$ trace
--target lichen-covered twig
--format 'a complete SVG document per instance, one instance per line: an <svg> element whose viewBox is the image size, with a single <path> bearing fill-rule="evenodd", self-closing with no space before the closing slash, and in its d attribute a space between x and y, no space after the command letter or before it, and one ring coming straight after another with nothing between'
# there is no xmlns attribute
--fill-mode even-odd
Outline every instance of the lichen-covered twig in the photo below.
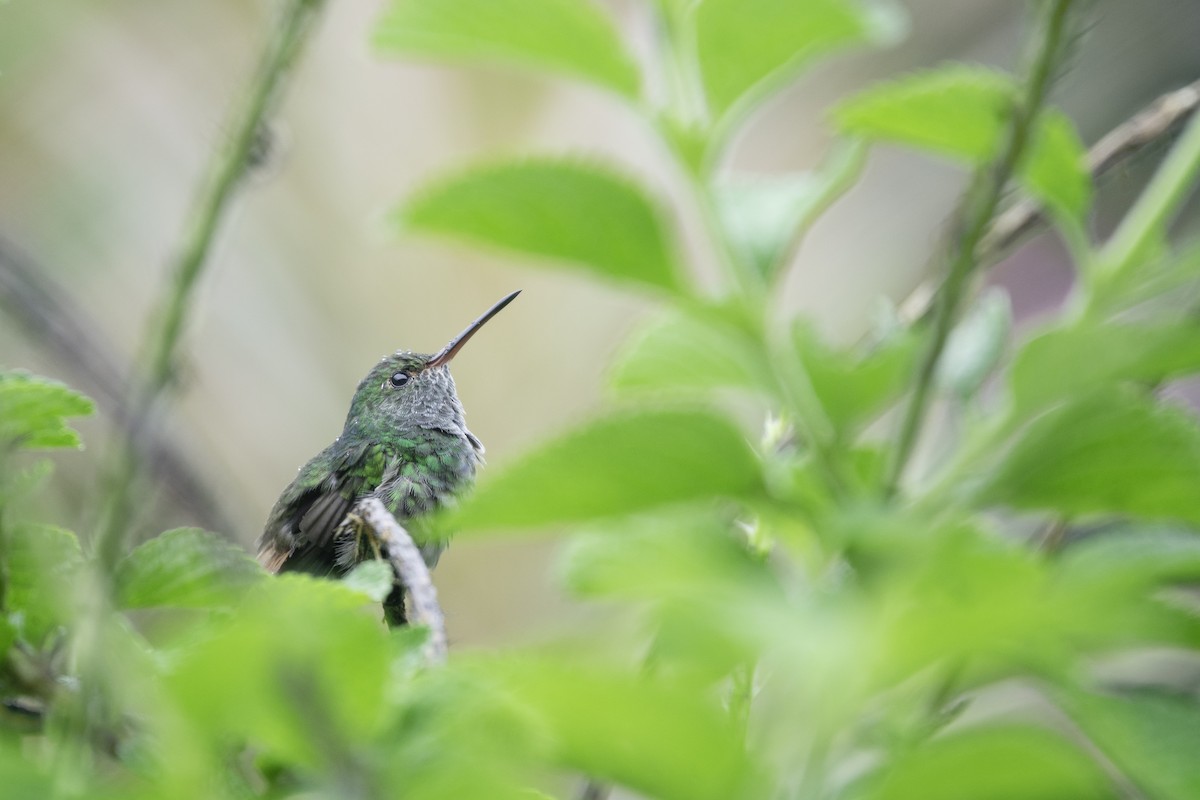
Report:
<svg viewBox="0 0 1200 800"><path fill-rule="evenodd" d="M447 638L444 618L430 574L419 549L407 531L386 508L378 498L370 497L358 502L353 512L370 527L383 547L385 554L412 601L412 621L429 628L429 638L425 646L425 657L429 664L443 664L447 654Z"/></svg>

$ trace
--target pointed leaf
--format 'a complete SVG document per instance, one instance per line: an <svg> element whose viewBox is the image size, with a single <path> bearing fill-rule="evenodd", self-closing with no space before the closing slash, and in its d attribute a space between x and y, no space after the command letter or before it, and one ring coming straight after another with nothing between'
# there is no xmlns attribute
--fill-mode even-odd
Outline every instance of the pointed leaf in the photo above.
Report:
<svg viewBox="0 0 1200 800"><path fill-rule="evenodd" d="M657 207L636 184L605 167L567 160L545 158L479 167L426 188L401 208L399 223L412 230L443 235L519 253L567 261L607 277L672 291L680 286L670 234Z"/></svg>
<svg viewBox="0 0 1200 800"><path fill-rule="evenodd" d="M462 528L478 528L544 525L629 514L665 505L695 501L706 502L718 497L740 498L759 495L764 490L758 462L739 430L724 418L705 411L661 410L622 414L594 421L530 453L500 474L484 481L452 516L451 523Z"/></svg>
<svg viewBox="0 0 1200 800"><path fill-rule="evenodd" d="M1200 795L1200 763L1195 756L1200 750L1200 707L1192 696L1175 696L1162 693L1144 692L1125 696L1077 693L1064 698L1067 710L1077 721L1091 741L1129 778L1148 796L1160 800L1192 800Z"/></svg>
<svg viewBox="0 0 1200 800"><path fill-rule="evenodd" d="M215 534L196 528L180 528L167 531L137 547L118 564L114 577L118 606L129 609L157 607L204 608L231 604L237 601L242 591L264 578L265 574L256 562L243 550Z"/></svg>
<svg viewBox="0 0 1200 800"><path fill-rule="evenodd" d="M981 497L984 502L1034 509L1050 509L1067 516L1104 512L1129 514L1149 518L1172 518L1200 522L1200 506L1194 501L1196 488L1200 483L1200 427L1192 414L1178 408L1158 405L1142 392L1110 390L1083 397L1054 409L1028 425L986 481Z"/></svg>
<svg viewBox="0 0 1200 800"><path fill-rule="evenodd" d="M78 448L82 446L77 432L67 426L65 420L70 417L90 415L94 409L91 400L60 383L19 371L0 371L0 446L11 442L29 449L64 448Z"/></svg>
<svg viewBox="0 0 1200 800"><path fill-rule="evenodd" d="M373 45L388 53L463 61L498 61L531 68L547 70L586 80L636 100L640 82L637 67L625 51L611 21L594 3L577 0L391 0L373 32Z"/></svg>
<svg viewBox="0 0 1200 800"><path fill-rule="evenodd" d="M706 314L673 308L657 318L632 338L615 360L610 382L619 392L673 391L685 393L718 388L735 388L758 392L770 398L778 392L764 343L758 341L744 328L715 314Z"/></svg>
<svg viewBox="0 0 1200 800"><path fill-rule="evenodd" d="M937 380L941 387L963 399L973 396L996 367L1004 350L1012 323L1012 310L1007 291L994 287L981 296L975 307L962 319L951 333L938 366Z"/></svg>
<svg viewBox="0 0 1200 800"><path fill-rule="evenodd" d="M869 138L887 140L935 152L978 165L993 157L1000 145L1008 116L1017 98L1017 86L1010 75L978 66L950 65L934 70L912 74L871 88L840 104L833 116L844 132ZM1016 171L1025 189L1046 206L1074 218L1082 217L1091 203L1090 174L1085 163L1086 153L1070 120L1057 110L1043 111L1028 149Z"/></svg>
<svg viewBox="0 0 1200 800"><path fill-rule="evenodd" d="M872 6L847 0L808 0L801 4L785 0L704 0L695 11L695 36L702 78L714 116L718 118L753 89L762 97L771 88L784 82L815 58L860 42L893 38L900 26L899 18L891 6L876 4Z"/></svg>
<svg viewBox="0 0 1200 800"><path fill-rule="evenodd" d="M1015 413L1022 416L1072 396L1078 396L1124 382L1150 384L1200 371L1200 326L1191 320L1164 324L1082 325L1048 331L1025 344L1015 358L1009 374Z"/></svg>
<svg viewBox="0 0 1200 800"><path fill-rule="evenodd" d="M838 149L817 171L758 177L735 175L725 178L715 189L718 215L731 243L764 279L773 280L783 267L790 247L829 205L854 184L865 161L866 150L860 140L852 140Z"/></svg>
<svg viewBox="0 0 1200 800"><path fill-rule="evenodd" d="M361 563L354 567L341 581L345 586L361 593L375 602L382 602L392 590L395 579L393 569L389 563L381 559L372 559Z"/></svg>

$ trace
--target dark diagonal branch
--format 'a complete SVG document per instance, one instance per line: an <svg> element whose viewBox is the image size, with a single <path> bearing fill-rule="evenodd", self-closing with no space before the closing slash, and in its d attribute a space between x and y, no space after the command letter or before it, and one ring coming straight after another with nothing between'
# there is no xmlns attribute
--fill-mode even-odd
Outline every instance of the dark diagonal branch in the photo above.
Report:
<svg viewBox="0 0 1200 800"><path fill-rule="evenodd" d="M946 263L946 277L935 298L931 332L919 364L912 394L905 410L887 468L884 485L889 493L894 491L908 462L928 411L933 379L950 331L958 315L967 282L980 262L979 247L998 209L1005 189L1029 143L1035 123L1069 39L1067 23L1073 0L1053 0L1042 12L1041 29L1037 37L1024 81L1022 95L1017 101L1008 120L999 154L994 161L976 172L960 207L954 236L943 258Z"/></svg>

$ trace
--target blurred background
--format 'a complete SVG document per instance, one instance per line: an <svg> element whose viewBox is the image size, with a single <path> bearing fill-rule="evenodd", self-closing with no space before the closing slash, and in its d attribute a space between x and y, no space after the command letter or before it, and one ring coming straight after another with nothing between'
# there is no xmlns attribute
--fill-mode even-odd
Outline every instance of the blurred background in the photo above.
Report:
<svg viewBox="0 0 1200 800"><path fill-rule="evenodd" d="M492 469L603 405L607 361L648 307L637 298L557 270L398 233L387 222L388 211L427 179L477 159L512 153L582 153L613 160L641 177L665 202L702 269L704 245L674 169L641 119L617 99L590 88L513 71L397 62L372 53L366 41L381 0L331 2L287 93L264 164L240 196L215 249L187 330L185 369L163 427L212 498L199 510L169 484L139 516L140 534L185 524L216 525L249 548L272 503L298 467L338 435L354 385L380 356L399 347L432 352L503 294L520 287L525 292L455 359L454 372L472 430L486 443ZM121 387L165 278L200 176L272 21L275 3L244 0L6 0L0 14L0 275L20 265L52 290L45 302L69 313L61 341L29 324L46 310L25 296L0 308L0 366L29 368L104 400L103 385ZM865 331L882 296L901 302L921 280L964 179L961 169L911 152L874 150L861 183L827 214L804 245L779 303L781 313L806 313L835 340L852 341ZM1025 6L1008 0L907 0L912 32L892 49L836 57L768 104L733 150L730 167L762 173L815 167L830 141L824 110L843 94L873 81L950 59L1014 66ZM1073 65L1055 93L1089 144L1158 95L1200 77L1200 3L1193 0L1097 0ZM553 537L544 534L455 542L435 574L454 642L467 646L529 638L575 614L555 586ZM113 430L104 410L81 425L89 449L57 458L60 478L43 499L53 520L85 533L94 528L98 473ZM1070 284L1070 269L1053 240L1045 236L1010 257L995 273L1012 292L1019 320L1054 307ZM1096 225L1126 205L1153 165L1152 157L1120 171L1102 191ZM606 4L637 51L650 36L642 2L610 0Z"/></svg>

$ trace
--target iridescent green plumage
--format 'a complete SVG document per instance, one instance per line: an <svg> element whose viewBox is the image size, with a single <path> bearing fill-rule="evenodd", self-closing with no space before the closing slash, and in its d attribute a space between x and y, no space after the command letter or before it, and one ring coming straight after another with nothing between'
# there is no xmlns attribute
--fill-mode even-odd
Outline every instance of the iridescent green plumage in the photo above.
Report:
<svg viewBox="0 0 1200 800"><path fill-rule="evenodd" d="M359 499L376 495L413 536L432 567L445 545L421 525L422 518L470 486L484 449L468 428L447 364L475 331L516 296L515 292L501 301L435 356L401 351L382 359L360 383L353 398L341 436L301 468L295 480L284 490L271 512L259 542L258 559L270 571L298 571L322 575L342 575L360 561L374 555L347 516ZM383 605L390 624L404 622L403 587L397 585Z"/></svg>

